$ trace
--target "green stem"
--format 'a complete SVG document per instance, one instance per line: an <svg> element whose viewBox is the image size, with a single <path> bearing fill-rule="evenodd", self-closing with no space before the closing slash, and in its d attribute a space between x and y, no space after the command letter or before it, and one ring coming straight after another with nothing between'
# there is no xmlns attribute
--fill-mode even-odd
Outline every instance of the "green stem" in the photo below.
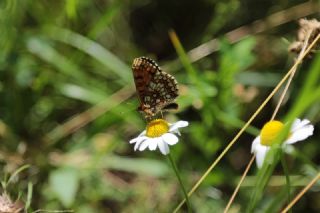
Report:
<svg viewBox="0 0 320 213"><path fill-rule="evenodd" d="M191 210L191 204L190 204L188 195L183 184L180 176L176 165L170 153L169 152L168 157L170 161L174 171L177 177L180 184L181 190L182 188L183 194L184 194L188 209L188 213L189 213L193 212Z"/></svg>
<svg viewBox="0 0 320 213"><path fill-rule="evenodd" d="M290 191L290 185L291 187L289 173L288 167L284 156L284 153L282 153L281 159L281 163L285 174L286 180L286 185L288 197L288 202L289 204L291 200ZM291 209L288 211L291 212Z"/></svg>

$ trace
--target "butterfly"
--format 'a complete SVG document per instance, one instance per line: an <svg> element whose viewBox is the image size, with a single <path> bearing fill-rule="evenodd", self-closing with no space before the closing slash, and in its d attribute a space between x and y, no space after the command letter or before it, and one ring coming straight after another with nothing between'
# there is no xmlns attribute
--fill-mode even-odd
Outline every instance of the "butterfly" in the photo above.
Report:
<svg viewBox="0 0 320 213"><path fill-rule="evenodd" d="M176 109L178 108L178 104L174 102L178 95L178 84L173 76L161 70L161 68L152 59L145 57L134 58L133 62L132 67L135 84L140 103L138 110L144 113L146 118L153 117L163 110Z"/></svg>

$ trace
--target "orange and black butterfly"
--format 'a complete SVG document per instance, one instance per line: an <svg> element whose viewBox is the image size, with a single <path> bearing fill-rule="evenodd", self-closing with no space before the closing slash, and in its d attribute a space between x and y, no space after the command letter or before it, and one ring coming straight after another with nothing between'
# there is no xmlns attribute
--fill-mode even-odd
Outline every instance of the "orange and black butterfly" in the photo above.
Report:
<svg viewBox="0 0 320 213"><path fill-rule="evenodd" d="M145 57L140 57L135 59L134 60L132 66L133 74L136 88L140 103L138 110L144 113L147 118L153 117L163 110L174 109L178 109L178 104L174 103L174 102L178 95L178 84L174 77L169 74L165 73L152 59Z"/></svg>

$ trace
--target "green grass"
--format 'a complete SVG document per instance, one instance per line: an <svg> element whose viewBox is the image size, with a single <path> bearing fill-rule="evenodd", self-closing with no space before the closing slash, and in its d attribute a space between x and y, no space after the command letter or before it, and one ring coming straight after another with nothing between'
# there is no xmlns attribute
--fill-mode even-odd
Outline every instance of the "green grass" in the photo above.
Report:
<svg viewBox="0 0 320 213"><path fill-rule="evenodd" d="M138 105L131 67L133 58L144 55L152 58L179 82L178 111L165 113L167 121L187 120L190 124L183 132L179 143L171 148L171 153L176 163L185 187L189 191L246 122L293 64L293 56L287 52L287 44L282 40L294 41L299 25L295 22L302 14L298 13L293 17L289 16L288 8L303 7L295 2L266 3L226 1L173 2L165 1L62 1L9 0L0 2L0 178L3 184L0 193L7 192L13 201L17 199L24 203L28 213L39 209L52 210L71 210L78 212L171 212L183 198L178 182L168 162L159 152L135 152L129 141L145 129L146 122L143 115L136 111ZM285 181L285 175L290 178L291 199L302 187L295 186L295 178L297 174L306 180L312 179L319 171L319 133L320 89L319 84L320 58L317 52L313 58L305 59L299 67L277 117L285 122L292 121L295 117L308 118L315 126L315 134L303 143L294 146L291 155L285 154L290 174L285 174L278 160L260 170L251 169L247 182L240 190L231 208L236 212L278 212L288 203L287 186L283 180L276 188L268 182L279 176ZM190 198L192 208L200 212L221 212L225 207L238 179L251 157L250 150L252 141L263 124L269 120L279 98L278 93L257 117ZM303 209L313 212L319 211L319 206L313 205L320 193L316 190L308 192L303 198L307 202L298 202L293 208L294 213ZM264 18L278 11L282 11L287 21L275 20L259 34L252 24L256 19L268 26ZM213 53L195 60L190 55L190 50L200 45ZM304 13L319 19L319 15L314 13L314 5ZM208 42L212 39L216 39L217 50L213 52ZM242 34L227 33L244 25ZM229 41L230 35L236 36Z"/></svg>

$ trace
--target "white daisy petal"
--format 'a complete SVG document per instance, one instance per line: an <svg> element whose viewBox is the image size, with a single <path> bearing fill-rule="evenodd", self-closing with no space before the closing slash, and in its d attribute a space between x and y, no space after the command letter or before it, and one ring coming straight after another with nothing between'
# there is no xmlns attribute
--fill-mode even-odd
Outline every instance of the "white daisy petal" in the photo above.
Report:
<svg viewBox="0 0 320 213"><path fill-rule="evenodd" d="M181 134L179 130L178 129L174 131L171 132L177 134L179 136L181 136Z"/></svg>
<svg viewBox="0 0 320 213"><path fill-rule="evenodd" d="M142 140L137 141L137 142L134 147L134 151L137 151L135 150L139 149L140 146L142 142L145 142L143 141L148 140L148 137L144 137L142 138L143 137L139 138Z"/></svg>
<svg viewBox="0 0 320 213"><path fill-rule="evenodd" d="M142 131L138 137L145 136L146 134L146 130L143 131L143 133Z"/></svg>
<svg viewBox="0 0 320 213"><path fill-rule="evenodd" d="M285 141L285 144L292 144L296 142L301 141L307 138L312 135L314 130L314 126L310 124L308 125L300 126L300 128L292 132L291 135L288 140Z"/></svg>
<svg viewBox="0 0 320 213"><path fill-rule="evenodd" d="M301 141L307 138L312 135L314 130L314 126L312 124L311 125L309 120L305 119L301 120L299 119L295 119L291 127L289 138L282 144L282 147L284 151L290 152L290 147L292 151L292 147L288 144L292 144L296 142ZM251 153L255 153L256 157L256 161L258 168L262 167L265 160L265 158L267 154L270 149L270 146L265 146L261 144L261 139L259 135L258 137L256 137L252 143L251 149Z"/></svg>
<svg viewBox="0 0 320 213"><path fill-rule="evenodd" d="M270 148L266 146L264 146L260 144L259 144L254 148L256 148L255 152L256 156L256 163L258 168L261 168L265 159L266 155L268 152Z"/></svg>
<svg viewBox="0 0 320 213"><path fill-rule="evenodd" d="M259 143L260 145L260 135L256 137L253 142L251 148L251 153L255 153L256 152L256 148Z"/></svg>
<svg viewBox="0 0 320 213"><path fill-rule="evenodd" d="M141 144L139 148L139 151L143 151L148 147L150 142L150 138L149 138L145 140L141 143Z"/></svg>
<svg viewBox="0 0 320 213"><path fill-rule="evenodd" d="M139 147L142 141L140 143L136 143L134 147L134 151L136 151Z"/></svg>
<svg viewBox="0 0 320 213"><path fill-rule="evenodd" d="M170 145L176 145L174 144L178 143L179 140L177 136L171 133L167 133L161 136L164 142L165 142Z"/></svg>
<svg viewBox="0 0 320 213"><path fill-rule="evenodd" d="M167 155L169 152L169 147L167 143L162 140L159 140L158 142L158 146L162 154Z"/></svg>
<svg viewBox="0 0 320 213"><path fill-rule="evenodd" d="M130 140L129 142L130 144L135 143L138 141L139 137L137 137L135 138Z"/></svg>
<svg viewBox="0 0 320 213"><path fill-rule="evenodd" d="M149 146L148 146L150 151L152 151L156 150L158 144L158 140L161 140L161 138L152 138L154 139L149 139L150 141L149 142Z"/></svg>
<svg viewBox="0 0 320 213"><path fill-rule="evenodd" d="M149 138L145 136L140 137L135 138L136 140L132 143L136 143L134 146L134 151L136 151L136 149L140 146L141 142ZM130 144L132 140L134 140L133 138L130 142Z"/></svg>
<svg viewBox="0 0 320 213"><path fill-rule="evenodd" d="M298 126L299 128L299 126L301 122L301 120L299 119L295 119L292 124L291 129L290 127L290 131L294 131Z"/></svg>
<svg viewBox="0 0 320 213"><path fill-rule="evenodd" d="M299 119L295 119L291 127L291 132L297 131L298 129L302 128L307 125L310 124L310 121L306 119L303 119L302 121Z"/></svg>
<svg viewBox="0 0 320 213"><path fill-rule="evenodd" d="M179 121L171 125L169 131L172 132L180 128L188 126L190 124L186 121Z"/></svg>
<svg viewBox="0 0 320 213"><path fill-rule="evenodd" d="M142 142L140 141L148 137L144 136L140 136L139 134L139 136L129 141L130 145L131 144L138 142Z"/></svg>
<svg viewBox="0 0 320 213"><path fill-rule="evenodd" d="M141 138L142 140L144 136L145 138L146 130L145 130L139 134L136 138L130 140L129 142L130 144L135 143L141 140Z"/></svg>
<svg viewBox="0 0 320 213"><path fill-rule="evenodd" d="M146 136L146 134L147 130L142 131L139 135L139 136L129 141L130 144L134 144L134 150L137 151L135 150L143 151L148 148L150 151L154 151L158 147L162 154L166 155L170 152L169 147L169 145L173 145L177 144L179 140L178 136L180 135L179 128L185 127L189 125L190 124L186 121L179 121L173 124L167 123L167 122L163 120L163 122L168 124L169 126L169 130L167 131L161 132L160 136L155 138L153 138ZM149 125L148 123L147 129L149 128L151 124ZM156 123L152 123L152 125L157 125Z"/></svg>

